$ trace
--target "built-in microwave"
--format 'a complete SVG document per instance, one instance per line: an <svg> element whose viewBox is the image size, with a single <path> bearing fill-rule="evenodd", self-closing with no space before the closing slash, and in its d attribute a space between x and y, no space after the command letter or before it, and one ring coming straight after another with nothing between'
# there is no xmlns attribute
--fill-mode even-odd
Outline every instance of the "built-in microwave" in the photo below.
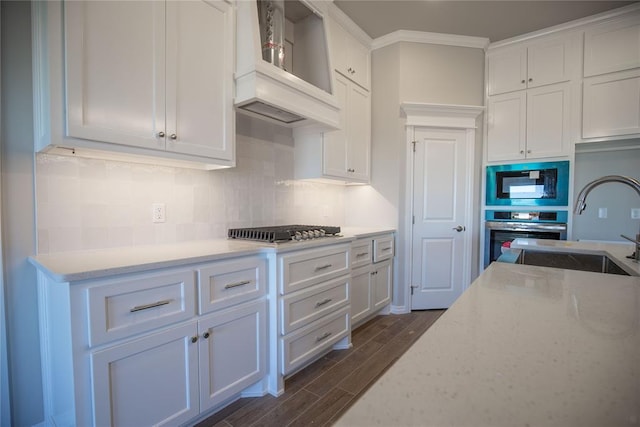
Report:
<svg viewBox="0 0 640 427"><path fill-rule="evenodd" d="M556 162L542 162L486 166L486 206L567 206L569 189L569 161L560 161Z"/></svg>

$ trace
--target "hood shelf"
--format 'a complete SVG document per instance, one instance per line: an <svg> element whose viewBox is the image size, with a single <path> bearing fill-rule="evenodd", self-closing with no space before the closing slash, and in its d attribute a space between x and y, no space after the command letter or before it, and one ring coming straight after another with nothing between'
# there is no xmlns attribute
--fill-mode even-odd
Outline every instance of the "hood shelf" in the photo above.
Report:
<svg viewBox="0 0 640 427"><path fill-rule="evenodd" d="M237 2L237 24L236 89L235 104L238 112L243 113L291 128L309 128L314 131L324 131L338 128L340 107L333 93L334 84L328 49L324 5L312 3L305 0L285 0L286 31L285 54L290 57L284 62L290 70L285 70L262 59L257 0ZM306 9L309 13L300 13Z"/></svg>

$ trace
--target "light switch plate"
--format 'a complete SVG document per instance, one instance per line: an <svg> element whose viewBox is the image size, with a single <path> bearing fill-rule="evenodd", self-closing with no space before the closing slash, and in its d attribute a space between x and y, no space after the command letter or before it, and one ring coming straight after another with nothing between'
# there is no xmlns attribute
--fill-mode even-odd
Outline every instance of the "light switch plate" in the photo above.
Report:
<svg viewBox="0 0 640 427"><path fill-rule="evenodd" d="M631 211L631 218L634 219L640 219L640 208L632 208Z"/></svg>

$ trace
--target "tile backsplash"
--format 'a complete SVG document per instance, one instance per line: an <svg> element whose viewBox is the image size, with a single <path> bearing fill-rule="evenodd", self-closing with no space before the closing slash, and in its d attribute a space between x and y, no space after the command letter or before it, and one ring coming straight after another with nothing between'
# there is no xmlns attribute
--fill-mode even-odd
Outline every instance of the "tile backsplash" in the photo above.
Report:
<svg viewBox="0 0 640 427"><path fill-rule="evenodd" d="M42 154L38 154L36 160L36 180L38 252L42 254L81 250L148 245L226 237L226 230L231 227L300 223L344 225L344 187L334 185L293 180L293 145L289 142L279 143L242 135L236 135L237 167L223 170L206 171ZM166 223L152 223L152 207L153 203L164 203L166 207Z"/></svg>

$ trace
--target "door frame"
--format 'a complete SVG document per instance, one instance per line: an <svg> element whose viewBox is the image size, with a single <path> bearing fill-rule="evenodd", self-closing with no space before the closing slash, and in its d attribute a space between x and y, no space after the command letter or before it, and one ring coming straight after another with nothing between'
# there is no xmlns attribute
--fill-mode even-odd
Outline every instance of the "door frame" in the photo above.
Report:
<svg viewBox="0 0 640 427"><path fill-rule="evenodd" d="M476 133L479 123L478 119L485 110L485 106L456 105L406 102L400 105L402 114L406 117L405 128L406 163L405 176L404 218L400 218L404 231L401 235L404 239L404 299L399 302L406 312L411 312L411 282L413 243L413 190L414 160L413 143L416 128L423 128L431 130L451 129L464 130L470 164L475 165L476 160ZM467 229L470 237L466 241L465 259L463 263L465 267L463 292L467 288L471 273L472 257L472 243L480 241L474 234L476 220L471 220ZM467 185L469 190L465 196L465 205L470 211L473 205L473 196L475 173L475 167L473 172L469 174Z"/></svg>

